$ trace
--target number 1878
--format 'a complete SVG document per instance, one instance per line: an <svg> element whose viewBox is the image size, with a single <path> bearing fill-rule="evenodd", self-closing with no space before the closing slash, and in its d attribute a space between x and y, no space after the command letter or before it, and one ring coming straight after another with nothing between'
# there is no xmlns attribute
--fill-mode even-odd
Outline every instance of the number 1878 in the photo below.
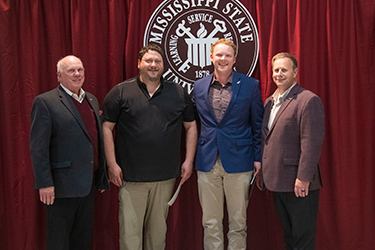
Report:
<svg viewBox="0 0 375 250"><path fill-rule="evenodd" d="M198 70L200 71L195 71L196 78L202 78L207 76L211 73L210 72L209 70Z"/></svg>

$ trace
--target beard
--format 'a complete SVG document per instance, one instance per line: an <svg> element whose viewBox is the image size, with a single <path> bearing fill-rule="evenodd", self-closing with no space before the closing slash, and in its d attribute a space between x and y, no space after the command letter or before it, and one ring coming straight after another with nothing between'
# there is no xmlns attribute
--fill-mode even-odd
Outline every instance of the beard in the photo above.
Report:
<svg viewBox="0 0 375 250"><path fill-rule="evenodd" d="M161 74L160 72L159 74L158 74L155 76L148 74L146 75L148 80L152 82L156 82L160 80Z"/></svg>
<svg viewBox="0 0 375 250"><path fill-rule="evenodd" d="M160 78L160 76L156 76L158 77L149 77L149 80L153 82L155 82L159 80Z"/></svg>

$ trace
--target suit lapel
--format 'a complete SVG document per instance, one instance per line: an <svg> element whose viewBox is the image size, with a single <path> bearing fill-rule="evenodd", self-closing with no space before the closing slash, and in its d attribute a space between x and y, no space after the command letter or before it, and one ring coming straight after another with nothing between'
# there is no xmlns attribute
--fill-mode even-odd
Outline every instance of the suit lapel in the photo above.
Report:
<svg viewBox="0 0 375 250"><path fill-rule="evenodd" d="M241 79L240 75L233 71L232 86L232 94L231 99L227 108L220 123L225 123L227 120L229 116L227 115L231 113L232 112L230 112L234 105L238 96L240 88L241 88Z"/></svg>
<svg viewBox="0 0 375 250"><path fill-rule="evenodd" d="M288 106L295 98L295 96L298 92L299 88L300 88L298 84L295 84L297 85L293 87L290 92L287 96L285 100L282 104L275 117L273 122L267 135L267 139L269 137L273 130L276 124L280 117ZM268 115L269 117L269 114Z"/></svg>
<svg viewBox="0 0 375 250"><path fill-rule="evenodd" d="M86 91L86 95L85 97L89 104L92 109L93 109L95 117L97 118L95 119L98 119L97 115L99 112L99 111L95 105L94 105L92 96L88 93Z"/></svg>
<svg viewBox="0 0 375 250"><path fill-rule="evenodd" d="M101 123L99 109L93 101L92 95L91 94L86 92L86 97L85 97L89 104L93 110L94 111L94 115L96 119L97 124L100 125Z"/></svg>
<svg viewBox="0 0 375 250"><path fill-rule="evenodd" d="M76 120L81 127L84 132L85 132L86 136L90 139L90 137L87 130L85 125L75 105L68 94L59 86L58 89L60 100L63 104L70 112Z"/></svg>

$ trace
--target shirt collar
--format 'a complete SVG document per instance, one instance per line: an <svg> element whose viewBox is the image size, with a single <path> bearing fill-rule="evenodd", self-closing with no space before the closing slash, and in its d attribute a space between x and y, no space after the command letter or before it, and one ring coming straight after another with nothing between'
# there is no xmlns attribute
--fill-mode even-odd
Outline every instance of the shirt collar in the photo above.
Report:
<svg viewBox="0 0 375 250"><path fill-rule="evenodd" d="M232 72L228 79L226 84L224 85L227 86L228 86L232 85L233 79L233 70ZM215 74L213 74L213 78L211 84L212 86L215 82L219 82L216 77Z"/></svg>
<svg viewBox="0 0 375 250"><path fill-rule="evenodd" d="M137 79L137 81L138 85L143 92L149 97L149 95L146 84L144 83L140 80L140 76L138 74ZM164 78L162 77L160 77L160 85L156 92L155 91L154 95L158 93L163 89L164 85Z"/></svg>
<svg viewBox="0 0 375 250"><path fill-rule="evenodd" d="M80 103L82 103L82 102L85 97L85 92L81 87L79 95L76 94L72 92L68 89L65 87L60 83L60 85L68 95L72 97Z"/></svg>
<svg viewBox="0 0 375 250"><path fill-rule="evenodd" d="M272 96L273 101L275 105L281 105L281 103L283 103L293 87L298 83L296 82L288 88L282 95L279 95L279 90L277 89Z"/></svg>

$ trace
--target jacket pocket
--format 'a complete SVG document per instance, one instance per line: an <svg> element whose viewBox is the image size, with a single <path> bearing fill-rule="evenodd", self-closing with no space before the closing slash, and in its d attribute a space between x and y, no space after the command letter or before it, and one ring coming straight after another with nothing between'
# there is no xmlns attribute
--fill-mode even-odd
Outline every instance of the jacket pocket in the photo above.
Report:
<svg viewBox="0 0 375 250"><path fill-rule="evenodd" d="M235 143L236 150L239 152L242 152L239 154L245 154L251 151L252 147L253 144L252 139L242 139L240 140L236 140Z"/></svg>
<svg viewBox="0 0 375 250"><path fill-rule="evenodd" d="M71 166L71 161L64 161L62 162L51 162L51 168L54 169L67 168Z"/></svg>
<svg viewBox="0 0 375 250"><path fill-rule="evenodd" d="M248 146L253 144L252 139L243 139L241 140L237 140L236 143L237 146Z"/></svg>

